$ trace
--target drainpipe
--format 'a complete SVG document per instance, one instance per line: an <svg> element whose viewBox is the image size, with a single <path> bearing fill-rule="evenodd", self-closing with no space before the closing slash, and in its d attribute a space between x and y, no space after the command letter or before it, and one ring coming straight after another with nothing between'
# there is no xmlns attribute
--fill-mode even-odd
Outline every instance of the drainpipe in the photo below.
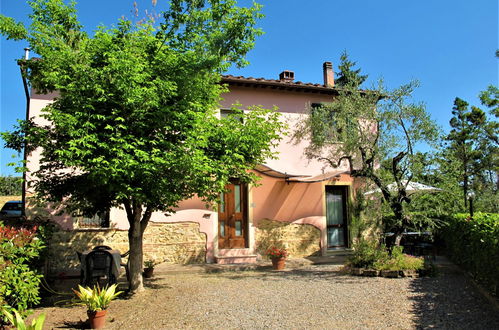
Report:
<svg viewBox="0 0 499 330"><path fill-rule="evenodd" d="M30 105L30 95L26 76L27 72L27 67L26 69L25 63L29 58L29 54L30 48L24 48L25 54L24 58L24 62L18 62L20 69L25 93L26 101L25 120L27 121L29 119ZM23 171L22 195L22 204L23 204L21 212L21 217L25 219L26 213L26 170ZM23 152L23 167L27 166L27 150L26 143Z"/></svg>

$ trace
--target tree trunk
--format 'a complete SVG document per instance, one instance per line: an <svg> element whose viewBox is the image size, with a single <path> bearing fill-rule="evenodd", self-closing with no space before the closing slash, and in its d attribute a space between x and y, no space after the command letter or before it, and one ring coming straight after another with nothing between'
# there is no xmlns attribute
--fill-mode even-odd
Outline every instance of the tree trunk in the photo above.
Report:
<svg viewBox="0 0 499 330"><path fill-rule="evenodd" d="M152 209L148 206L143 214L143 206L132 199L127 199L123 201L130 227L128 231L129 247L130 252L128 261L130 288L130 292L133 294L140 292L144 290L143 283L143 235L152 214Z"/></svg>
<svg viewBox="0 0 499 330"><path fill-rule="evenodd" d="M140 229L140 222L135 225L137 226L130 227L128 234L129 242L129 249L130 253L129 256L128 263L130 278L130 289L131 293L136 293L140 292L144 290L142 273L143 269L143 234Z"/></svg>
<svg viewBox="0 0 499 330"><path fill-rule="evenodd" d="M394 235L395 235L394 246L400 246L401 242L401 240L403 237L403 231L401 230L397 230L399 231L396 231Z"/></svg>
<svg viewBox="0 0 499 330"><path fill-rule="evenodd" d="M395 246L400 246L401 242L402 237L403 239L403 234L405 227L405 221L402 203L397 201L392 201L391 204L392 211L394 212L395 219L399 220L401 222L399 226L394 231L395 238L394 243Z"/></svg>

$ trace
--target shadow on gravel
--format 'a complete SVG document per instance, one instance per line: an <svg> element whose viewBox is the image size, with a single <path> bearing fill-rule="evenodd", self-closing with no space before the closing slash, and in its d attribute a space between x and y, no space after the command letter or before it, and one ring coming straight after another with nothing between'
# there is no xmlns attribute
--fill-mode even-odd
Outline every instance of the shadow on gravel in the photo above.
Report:
<svg viewBox="0 0 499 330"><path fill-rule="evenodd" d="M481 295L458 269L452 265L439 266L439 275L435 277L430 277L418 278L411 281L410 288L412 295L409 297L413 302L414 321L418 329L436 328L461 329L499 329L499 312L485 299Z"/></svg>
<svg viewBox="0 0 499 330"><path fill-rule="evenodd" d="M235 272L227 272L211 273L201 276L206 277L215 276L224 278L230 280L244 280L250 277L265 281L273 281L282 279L289 280L296 279L302 281L312 281L316 282L322 280L329 281L334 280L335 282L348 283L358 283L362 281L366 281L367 278L355 277L338 270L305 269L299 269L280 271L274 271L269 267L268 271L266 270Z"/></svg>
<svg viewBox="0 0 499 330"><path fill-rule="evenodd" d="M161 289L165 288L169 289L173 288L170 285L166 284L161 276L157 276L149 279L144 279L144 287L151 289Z"/></svg>

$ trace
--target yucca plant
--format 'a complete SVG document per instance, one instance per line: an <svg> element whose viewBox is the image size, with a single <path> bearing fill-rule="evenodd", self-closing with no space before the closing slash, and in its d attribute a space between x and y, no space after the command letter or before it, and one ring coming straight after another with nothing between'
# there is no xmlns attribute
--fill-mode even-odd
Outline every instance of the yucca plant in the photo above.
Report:
<svg viewBox="0 0 499 330"><path fill-rule="evenodd" d="M80 285L78 286L78 290L73 290L80 302L76 304L78 304L87 306L88 311L99 311L107 309L109 306L111 301L123 292L121 291L116 292L117 284L114 284L108 287L101 288L97 285L92 288L88 287L83 287Z"/></svg>

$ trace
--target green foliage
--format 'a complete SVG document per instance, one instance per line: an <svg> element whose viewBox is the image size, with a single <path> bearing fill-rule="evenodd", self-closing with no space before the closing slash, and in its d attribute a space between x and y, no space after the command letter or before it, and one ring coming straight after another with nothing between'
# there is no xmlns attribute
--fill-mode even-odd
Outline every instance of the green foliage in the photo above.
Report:
<svg viewBox="0 0 499 330"><path fill-rule="evenodd" d="M154 268L154 267L156 264L154 260L145 260L144 263L144 268Z"/></svg>
<svg viewBox="0 0 499 330"><path fill-rule="evenodd" d="M33 50L44 59L24 61L31 85L40 92L59 91L59 97L43 110L43 117L52 122L52 126L26 125L27 139L20 144L17 134L4 134L8 146L20 150L26 143L29 149L42 147L41 167L34 175L38 178L34 187L39 198L51 202L64 202L68 210L87 210L90 214L125 202L143 204L147 210L172 211L179 201L197 195L210 201L215 200L229 178L238 177L250 181L254 179L246 171L271 155L272 140L279 138L278 132L283 128L274 112L256 108L248 113L241 113L243 120L217 120L214 115L225 87L218 84L221 72L233 63L243 66L245 53L251 48L259 31L252 27L260 16L258 4L250 8L238 8L235 1L210 1L207 7L203 1L173 1L159 26L149 22L136 25L122 19L116 27L108 29L100 27L92 38L83 33L73 4L65 5L62 0L37 0L31 2L33 23L26 38ZM60 172L60 168L79 168L78 172ZM9 29L4 25L0 30L9 37Z"/></svg>
<svg viewBox="0 0 499 330"><path fill-rule="evenodd" d="M354 250L353 254L348 258L348 264L353 267L362 268L374 268L375 264L381 260L385 260L388 259L388 253L384 245L380 245L375 242L376 241L370 240L361 239L353 246Z"/></svg>
<svg viewBox="0 0 499 330"><path fill-rule="evenodd" d="M491 86L480 94L481 103L490 109L491 117L478 107L472 106L470 110L467 102L459 98L455 99L452 118L450 124L452 128L446 139L448 143L442 153L452 170L444 169L448 175L447 179L454 183L455 189L460 190L464 208L468 207L468 192L472 190L475 194L475 209L497 213L499 205L495 202L499 197L499 190L497 173L499 172L499 140L497 135L499 123L492 118L497 117L498 98L499 94L497 87Z"/></svg>
<svg viewBox="0 0 499 330"><path fill-rule="evenodd" d="M21 195L22 191L22 178L20 177L3 176L1 177L0 178L0 195L6 196L13 195Z"/></svg>
<svg viewBox="0 0 499 330"><path fill-rule="evenodd" d="M380 270L419 270L424 268L424 258L407 255L403 253L403 246L393 246L389 252L384 245L378 245L375 241L359 240L359 242L354 245L354 252L348 260L348 264L353 267Z"/></svg>
<svg viewBox="0 0 499 330"><path fill-rule="evenodd" d="M468 214L459 214L451 216L447 219L448 225L442 229L442 235L445 241L447 248L447 252L453 261L462 266L493 293L499 296L499 214L495 213L476 213L471 220Z"/></svg>
<svg viewBox="0 0 499 330"><path fill-rule="evenodd" d="M42 115L52 125L40 126L31 121L22 124L19 131L2 135L8 146L17 150L41 147L40 169L32 174L38 200L63 204L67 212L81 211L91 215L118 205L125 208L130 225L130 271L132 279L132 291L136 289L142 268L141 241L142 236L153 211L173 212L180 201L197 195L209 203L215 203L230 178L239 178L243 182L254 182L257 177L247 171L275 154L272 149L284 128L276 112L255 107L244 112L239 109L241 121L232 118L216 119L221 93L228 90L220 82L220 74L232 65L242 66L246 64L245 55L253 47L256 36L262 32L253 27L261 16L258 3L248 8L238 6L235 0L173 0L160 21L142 20L136 23L122 18L114 28L99 27L93 36L86 35L77 19L74 3L66 5L63 0L35 0L30 2L33 11L25 39L42 60L20 60L33 89L42 93L57 91L59 97L44 109ZM0 33L13 38L13 22L1 20Z"/></svg>
<svg viewBox="0 0 499 330"><path fill-rule="evenodd" d="M39 315L36 319L33 319L31 325L26 325L25 321L18 311L14 309L12 314L8 311L2 307L0 307L2 313L7 319L13 327L14 326L17 330L42 330L45 320L46 315L43 313Z"/></svg>
<svg viewBox="0 0 499 330"><path fill-rule="evenodd" d="M0 227L0 304L8 310L16 309L22 315L26 315L27 308L40 302L39 287L42 276L37 273L32 266L34 262L44 247L42 241L37 237L36 228L31 229L7 227Z"/></svg>
<svg viewBox="0 0 499 330"><path fill-rule="evenodd" d="M348 164L352 176L366 179L380 189L383 200L396 220L396 227L391 229L399 233L414 225L413 218L406 216L405 208L411 200L406 190L406 183L411 181L413 169L417 164L418 159L414 150L414 146L427 143L431 145L437 141L439 130L426 111L424 104L411 102L411 96L418 83L413 81L394 90L387 90L380 81L378 86L369 91L363 91L347 86L338 90L339 95L332 102L311 110L310 115L301 122L294 135L295 140L308 140L312 141L305 151L308 157L320 160L333 168ZM387 188L392 182L396 185L395 189Z"/></svg>
<svg viewBox="0 0 499 330"><path fill-rule="evenodd" d="M360 73L361 69L354 70L353 68L356 64L356 62L352 62L348 57L346 50L340 55L340 63L338 66L339 71L337 79L335 81L335 85L339 87L345 87L358 88L368 77L368 75L361 75Z"/></svg>
<svg viewBox="0 0 499 330"><path fill-rule="evenodd" d="M98 285L92 288L87 287L83 287L80 285L78 285L78 290L73 290L78 300L78 304L86 306L88 311L97 311L104 310L108 308L112 300L114 300L122 291L116 292L117 284L112 285L101 289Z"/></svg>
<svg viewBox="0 0 499 330"><path fill-rule="evenodd" d="M424 258L420 257L411 256L403 253L403 246L393 246L390 253L389 257L380 259L374 263L374 269L381 270L419 270L424 268Z"/></svg>

